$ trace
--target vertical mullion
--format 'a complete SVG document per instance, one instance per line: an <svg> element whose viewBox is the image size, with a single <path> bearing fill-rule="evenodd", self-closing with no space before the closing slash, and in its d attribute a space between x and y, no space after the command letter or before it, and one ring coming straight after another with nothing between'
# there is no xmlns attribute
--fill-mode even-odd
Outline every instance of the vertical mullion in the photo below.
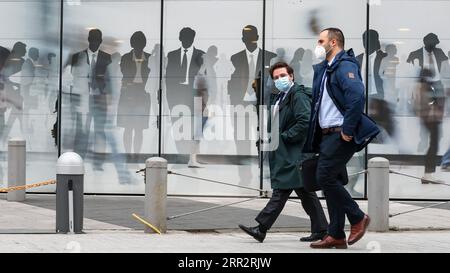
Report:
<svg viewBox="0 0 450 273"><path fill-rule="evenodd" d="M364 56L366 60L364 70L365 68L365 90L366 94L365 99L365 111L368 115L368 110L369 96L368 98L369 90L368 80L369 66L369 33L370 23L369 25L370 19L370 5L369 0L368 0L366 4L366 34L365 41L364 41L366 45L365 50L365 56ZM364 175L364 198L366 199L369 197L367 196L368 188L367 190L368 184L368 175L366 172ZM367 170L368 168L368 146L366 146L364 156L364 169Z"/></svg>
<svg viewBox="0 0 450 273"><path fill-rule="evenodd" d="M62 78L63 72L62 74L63 68L63 18L64 0L61 0L60 3L60 41L59 39L60 45L60 56L59 61L60 65L59 74L59 90L58 95L57 116L57 132L55 132L57 137L58 158L61 154L61 138L62 140L61 127L62 121L61 119L62 115L62 111L61 107L62 103Z"/></svg>
<svg viewBox="0 0 450 273"><path fill-rule="evenodd" d="M264 89L265 83L264 85L265 73L265 46L266 34L265 36L266 30L266 0L263 0L263 20L262 25L263 23L262 34L262 49L261 74L260 84L259 89L260 89L259 96L260 105L264 105ZM262 125L263 113L259 112L259 118L258 122L259 130L259 163L260 169L259 167L260 173L260 189L263 190L263 186L264 174L263 170L264 166L264 159L262 150L263 146L261 135L262 130L264 129ZM261 106L257 105L258 109L255 110L260 111L260 107ZM262 192L259 193L262 194Z"/></svg>
<svg viewBox="0 0 450 273"><path fill-rule="evenodd" d="M161 0L160 3L161 6L160 11L160 55L159 66L160 64L159 70L160 68L159 75L159 81L158 98L159 110L159 114L157 118L158 130L158 156L161 157L162 153L162 127L163 129L162 120L162 81L163 61L164 57L163 51L164 53L163 46L163 36L164 4L164 0Z"/></svg>

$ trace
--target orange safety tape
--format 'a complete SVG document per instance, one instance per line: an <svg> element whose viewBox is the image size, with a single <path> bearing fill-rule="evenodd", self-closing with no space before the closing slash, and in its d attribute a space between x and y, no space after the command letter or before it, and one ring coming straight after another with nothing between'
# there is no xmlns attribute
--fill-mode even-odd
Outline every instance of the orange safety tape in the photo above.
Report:
<svg viewBox="0 0 450 273"><path fill-rule="evenodd" d="M17 186L5 188L0 188L0 192L5 192L21 190L43 186L49 185L52 184L56 184L56 180L54 179L50 179L52 180L48 180L41 182L32 184L21 186Z"/></svg>

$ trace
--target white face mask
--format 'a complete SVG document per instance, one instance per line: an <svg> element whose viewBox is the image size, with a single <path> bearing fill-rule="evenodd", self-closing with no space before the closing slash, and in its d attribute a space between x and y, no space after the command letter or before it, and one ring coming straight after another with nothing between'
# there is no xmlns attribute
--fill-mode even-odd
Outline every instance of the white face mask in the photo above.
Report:
<svg viewBox="0 0 450 273"><path fill-rule="evenodd" d="M314 52L315 53L315 57L321 61L325 60L326 56L326 52L327 53L324 47L319 45L317 45Z"/></svg>
<svg viewBox="0 0 450 273"><path fill-rule="evenodd" d="M323 46L319 45L317 45L314 52L317 59L319 59L321 61L325 60L327 55L332 49L331 47L327 52L326 50Z"/></svg>

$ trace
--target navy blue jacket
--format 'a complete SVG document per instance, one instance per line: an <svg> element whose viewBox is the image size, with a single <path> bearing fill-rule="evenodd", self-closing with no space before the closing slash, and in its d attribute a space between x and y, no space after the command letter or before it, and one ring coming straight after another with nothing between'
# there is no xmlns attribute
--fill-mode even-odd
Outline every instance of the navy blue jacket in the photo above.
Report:
<svg viewBox="0 0 450 273"><path fill-rule="evenodd" d="M314 66L313 92L313 96L310 119L308 137L304 147L304 152L319 152L319 146L322 135L319 123L319 110L314 107L319 98L321 80L325 72L328 73L327 78L327 89L331 98L338 109L344 117L343 128L343 133L353 137L353 141L358 145L358 151L362 150L380 131L375 122L364 114L365 96L365 88L362 79L358 62L354 54L352 49L345 51L343 50L337 54L333 63L329 67L327 60Z"/></svg>

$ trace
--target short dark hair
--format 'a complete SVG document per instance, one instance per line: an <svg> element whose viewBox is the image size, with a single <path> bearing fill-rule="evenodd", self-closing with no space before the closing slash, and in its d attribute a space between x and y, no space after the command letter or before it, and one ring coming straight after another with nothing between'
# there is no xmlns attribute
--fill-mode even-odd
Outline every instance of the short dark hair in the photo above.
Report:
<svg viewBox="0 0 450 273"><path fill-rule="evenodd" d="M193 28L188 27L184 27L184 28L180 30L179 36L182 37L182 36L194 38L196 34L195 30L191 29Z"/></svg>
<svg viewBox="0 0 450 273"><path fill-rule="evenodd" d="M89 38L93 38L102 39L102 34L101 30L97 29L91 29L88 34L88 35Z"/></svg>
<svg viewBox="0 0 450 273"><path fill-rule="evenodd" d="M278 62L274 64L270 67L270 75L273 80L273 72L277 69L282 68L286 68L287 71L289 75L293 75L294 73L294 72L293 68L286 63L284 62Z"/></svg>
<svg viewBox="0 0 450 273"><path fill-rule="evenodd" d="M133 49L140 41L142 43L145 48L146 42L147 41L145 35L142 31L137 31L133 33L130 39L130 44Z"/></svg>
<svg viewBox="0 0 450 273"><path fill-rule="evenodd" d="M254 34L253 35L257 36L258 35L258 31L256 27L252 25L247 25L243 28L242 33L243 36Z"/></svg>
<svg viewBox="0 0 450 273"><path fill-rule="evenodd" d="M327 28L322 30L321 32L328 31L328 39L330 40L335 38L339 47L344 48L345 44L345 38L343 33L340 29L331 27L332 28Z"/></svg>

